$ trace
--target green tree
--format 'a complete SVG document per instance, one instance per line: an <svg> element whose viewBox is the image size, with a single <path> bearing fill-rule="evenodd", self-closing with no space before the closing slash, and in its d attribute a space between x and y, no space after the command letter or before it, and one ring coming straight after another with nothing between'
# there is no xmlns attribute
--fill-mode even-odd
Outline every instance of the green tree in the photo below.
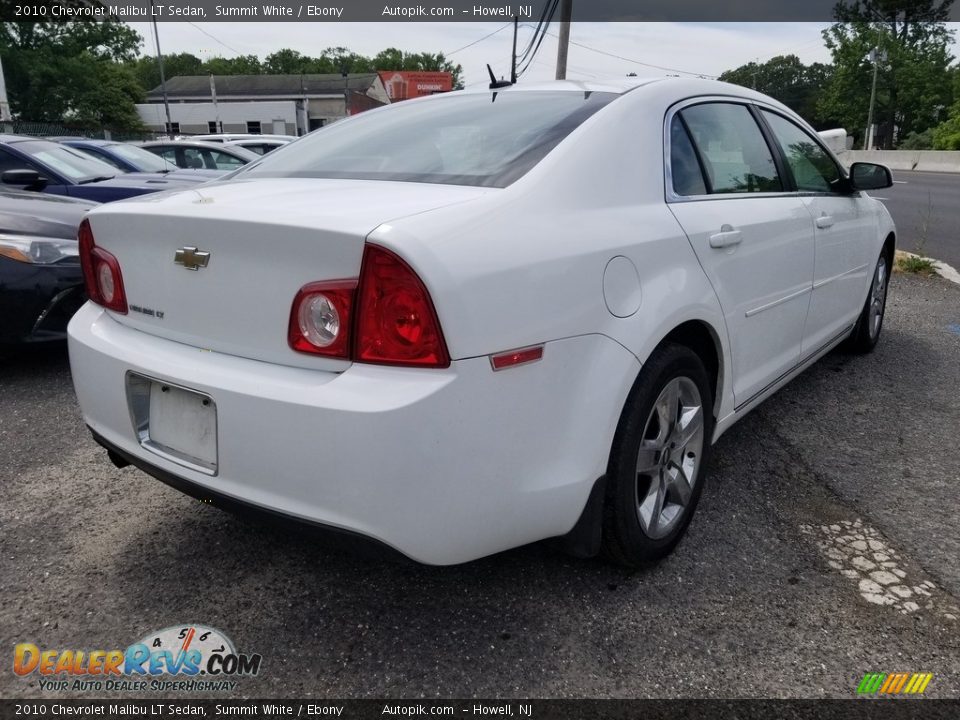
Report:
<svg viewBox="0 0 960 720"><path fill-rule="evenodd" d="M955 106L954 110L946 121L938 126L932 131L933 139L933 149L938 150L960 150L960 108Z"/></svg>
<svg viewBox="0 0 960 720"><path fill-rule="evenodd" d="M881 130L877 137L878 145L890 148L900 139L925 130L944 120L953 97L950 47L954 32L945 25L953 0L859 0L848 4L840 3L835 10L837 23L823 33L825 42L833 57L834 71L818 105L821 112L838 118L850 133L861 138L867 123L873 74L871 51L877 47L880 52L874 120Z"/></svg>
<svg viewBox="0 0 960 720"><path fill-rule="evenodd" d="M833 119L819 111L818 102L822 88L829 82L832 70L831 66L820 63L815 63L809 66L802 63L797 55L786 55L773 58L764 63L752 62L721 74L719 80L751 88L775 98L795 111L818 129L825 129L838 126Z"/></svg>
<svg viewBox="0 0 960 720"><path fill-rule="evenodd" d="M289 48L285 48L266 56L262 66L265 74L295 74L315 72L313 68L313 59Z"/></svg>
<svg viewBox="0 0 960 720"><path fill-rule="evenodd" d="M146 92L148 92L161 84L159 65L155 56L142 56L131 62L126 64L133 72L141 88ZM182 75L197 75L202 74L202 60L190 53L163 55L164 74L166 78L170 78Z"/></svg>
<svg viewBox="0 0 960 720"><path fill-rule="evenodd" d="M0 51L2 55L11 110L19 118L35 121L64 121L90 117L89 109L98 104L105 109L98 114L113 123L115 129L137 129L141 126L133 105L141 99L142 91L132 71L121 64L133 62L142 41L138 33L120 22L111 20L99 22L51 20L31 23L5 22L0 29ZM71 0L67 4L90 4L81 0Z"/></svg>
<svg viewBox="0 0 960 720"><path fill-rule="evenodd" d="M254 75L263 73L264 69L258 57L254 55L245 55L233 58L213 57L204 62L199 73L194 74L233 75Z"/></svg>

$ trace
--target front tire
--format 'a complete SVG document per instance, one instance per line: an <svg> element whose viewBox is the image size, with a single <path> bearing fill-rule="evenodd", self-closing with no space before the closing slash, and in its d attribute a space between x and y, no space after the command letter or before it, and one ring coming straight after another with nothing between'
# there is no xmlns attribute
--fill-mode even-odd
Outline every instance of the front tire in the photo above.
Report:
<svg viewBox="0 0 960 720"><path fill-rule="evenodd" d="M685 346L666 343L651 354L629 396L616 433L609 463L607 496L604 510L603 551L608 558L621 565L636 567L658 560L672 551L684 534L700 497L713 434L712 393L704 364L696 354Z"/></svg>
<svg viewBox="0 0 960 720"><path fill-rule="evenodd" d="M889 282L890 269L886 252L882 252L875 267L869 293L853 331L846 344L846 348L850 351L859 354L866 354L873 350L879 339L885 313L885 307Z"/></svg>

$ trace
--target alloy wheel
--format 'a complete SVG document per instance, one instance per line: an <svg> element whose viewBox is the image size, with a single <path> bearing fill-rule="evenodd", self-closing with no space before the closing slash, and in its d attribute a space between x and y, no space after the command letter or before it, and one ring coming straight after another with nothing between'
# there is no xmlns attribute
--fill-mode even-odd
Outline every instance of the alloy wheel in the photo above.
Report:
<svg viewBox="0 0 960 720"><path fill-rule="evenodd" d="M641 528L648 537L658 539L668 535L681 520L689 504L697 478L704 442L704 410L700 392L693 380L682 376L671 379L661 391L647 419L638 453L636 472L636 511Z"/></svg>

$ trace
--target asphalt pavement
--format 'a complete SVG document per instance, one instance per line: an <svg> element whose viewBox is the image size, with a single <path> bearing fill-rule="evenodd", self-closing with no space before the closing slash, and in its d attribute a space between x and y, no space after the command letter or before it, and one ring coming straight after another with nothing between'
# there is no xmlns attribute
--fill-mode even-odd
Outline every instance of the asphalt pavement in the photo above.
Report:
<svg viewBox="0 0 960 720"><path fill-rule="evenodd" d="M944 173L893 171L895 186L871 194L883 199L898 228L898 245L900 249L932 257L960 269L960 174Z"/></svg>
<svg viewBox="0 0 960 720"><path fill-rule="evenodd" d="M940 278L894 277L883 339L870 357L832 353L728 432L718 443L707 487L688 536L671 557L655 567L632 574L598 561L574 561L542 543L458 567L434 568L359 559L288 527L278 528L235 516L190 499L132 468L116 470L85 430L71 388L68 363L62 351L16 358L0 364L0 649L9 654L16 643L33 642L44 648L121 649L150 632L182 623L203 623L224 630L242 652L263 654L261 674L241 680L233 696L338 697L851 697L866 672L930 672L927 697L960 697L960 446L960 288ZM16 677L9 656L0 663L0 697L66 697L38 687L37 676Z"/></svg>

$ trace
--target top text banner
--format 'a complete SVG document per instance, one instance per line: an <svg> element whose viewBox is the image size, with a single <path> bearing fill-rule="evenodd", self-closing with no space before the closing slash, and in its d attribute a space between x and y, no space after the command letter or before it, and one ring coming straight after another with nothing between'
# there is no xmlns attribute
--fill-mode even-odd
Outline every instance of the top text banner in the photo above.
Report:
<svg viewBox="0 0 960 720"><path fill-rule="evenodd" d="M124 21L197 22L237 21L346 22L508 22L517 16L521 22L537 22L556 0L531 0L527 2L502 2L478 0L449 0L442 2L396 3L389 0L341 0L340 4L315 0L275 0L271 2L246 2L242 0L146 0L121 0L115 3L98 0L0 0L0 19L7 21L60 21L81 19L102 20L113 18ZM572 20L581 22L697 21L702 22L829 22L835 20L838 0L743 0L726 2L715 0L573 0ZM960 22L960 7L950 7L948 20ZM845 0L847 5L855 5L854 0ZM560 20L558 10L553 19Z"/></svg>

